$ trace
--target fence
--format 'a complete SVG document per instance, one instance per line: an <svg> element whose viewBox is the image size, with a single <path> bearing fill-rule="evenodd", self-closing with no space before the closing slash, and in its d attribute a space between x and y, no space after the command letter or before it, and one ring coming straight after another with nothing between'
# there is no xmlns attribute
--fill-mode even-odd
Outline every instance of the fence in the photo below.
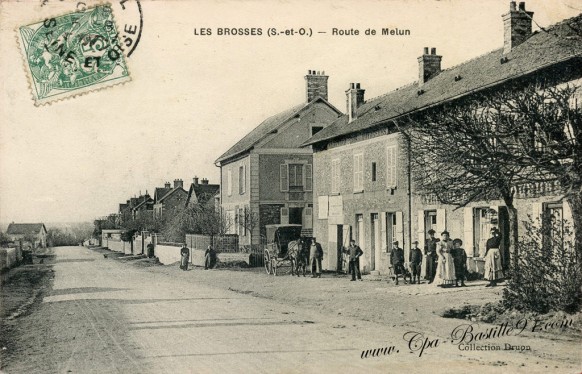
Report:
<svg viewBox="0 0 582 374"><path fill-rule="evenodd" d="M219 253L236 253L240 252L238 236L239 235L233 234L211 236L194 234L186 234L186 246L193 249L205 250L210 244Z"/></svg>

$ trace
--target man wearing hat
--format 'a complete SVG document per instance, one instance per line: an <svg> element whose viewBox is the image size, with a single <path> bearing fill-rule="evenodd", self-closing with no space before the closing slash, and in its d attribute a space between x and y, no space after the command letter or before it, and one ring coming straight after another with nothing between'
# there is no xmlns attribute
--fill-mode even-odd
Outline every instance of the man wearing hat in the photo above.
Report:
<svg viewBox="0 0 582 374"><path fill-rule="evenodd" d="M422 263L423 254L420 248L418 248L418 241L413 241L413 246L410 251L409 260L411 268L412 276L412 283L420 284L421 265Z"/></svg>
<svg viewBox="0 0 582 374"><path fill-rule="evenodd" d="M437 258L437 244L440 240L437 238L435 238L435 230L431 229L428 231L429 237L426 241L425 247L426 263L426 274L425 279L429 280L429 284L433 282L436 274Z"/></svg>
<svg viewBox="0 0 582 374"><path fill-rule="evenodd" d="M349 256L349 272L351 275L351 281L356 281L356 276L360 281L362 280L361 275L359 262L359 258L363 255L362 249L356 244L355 240L352 239L349 246L342 251Z"/></svg>
<svg viewBox="0 0 582 374"><path fill-rule="evenodd" d="M398 285L398 279L399 275L403 276L404 283L406 284L406 273L404 267L404 253L403 249L399 247L399 241L393 241L392 250L390 256L390 263L393 268L395 279L395 284Z"/></svg>

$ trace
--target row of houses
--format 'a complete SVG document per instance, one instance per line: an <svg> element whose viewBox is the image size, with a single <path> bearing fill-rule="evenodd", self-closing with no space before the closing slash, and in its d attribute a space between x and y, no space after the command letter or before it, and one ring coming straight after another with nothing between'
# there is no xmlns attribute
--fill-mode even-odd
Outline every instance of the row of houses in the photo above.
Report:
<svg viewBox="0 0 582 374"><path fill-rule="evenodd" d="M160 221L166 218L174 216L177 211L195 204L204 204L208 202L218 204L218 197L220 188L218 184L210 184L207 178L200 179L195 176L188 190L184 190L184 183L182 179L175 179L172 186L171 182L166 182L163 187L155 187L153 197L146 190L145 194L132 197L125 202L119 204L119 210L117 216L118 224L122 225L132 220L136 220L142 218L149 218Z"/></svg>
<svg viewBox="0 0 582 374"><path fill-rule="evenodd" d="M220 203L223 211L232 221L231 233L238 234L240 245L260 246L267 224L300 223L308 233L318 238L324 249L323 269L336 270L341 266L341 249L353 237L364 251L363 266L365 272L387 273L389 265L388 252L392 241L397 240L407 253L413 241L418 240L422 248L429 229L439 232L448 230L453 238L461 238L474 267L479 268L491 228L498 227L504 235L503 264L508 265L508 212L502 201L479 201L462 208L440 204L434 197L417 194L413 185L404 140L395 123L399 118L411 114L421 114L428 109L469 98L479 92L505 90L514 81L533 81L550 76L556 85L565 83L580 85L582 76L582 42L580 34L582 15L532 33L533 12L526 10L525 3L511 2L509 11L502 16L504 39L500 48L453 67L444 68L436 48L426 48L418 58L418 80L370 100L366 100L364 87L359 83L349 83L346 92L346 113L342 112L328 102L328 76L323 71L309 70L305 77L306 99L300 104L267 119L220 156L215 163L220 169ZM554 185L534 184L517 188L515 205L521 222L529 217L538 218L548 212L554 217L569 219L571 212ZM245 225L242 218L248 210L258 220L256 225ZM523 232L523 222L518 229Z"/></svg>

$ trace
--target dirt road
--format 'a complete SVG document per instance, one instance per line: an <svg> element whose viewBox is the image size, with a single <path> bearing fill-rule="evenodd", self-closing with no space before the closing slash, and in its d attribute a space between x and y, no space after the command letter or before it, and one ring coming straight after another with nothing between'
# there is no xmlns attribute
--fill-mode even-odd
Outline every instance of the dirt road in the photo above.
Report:
<svg viewBox="0 0 582 374"><path fill-rule="evenodd" d="M405 288L385 287L378 282L351 282L335 277L320 279L281 277L276 278L255 272L211 271L196 270L184 272L172 267L139 268L104 257L100 254L82 247L56 248L53 288L33 312L18 319L20 333L6 350L12 350L2 368L9 373L53 372L98 373L221 373L280 372L285 373L366 371L373 372L486 372L575 372L580 370L579 340L524 333L519 336L507 336L476 342L479 346L508 344L531 347L531 351L502 351L462 350L451 342L451 331L463 321L439 318L433 311L458 299L460 293L430 291L423 285ZM424 335L435 347L425 349L421 357L417 344L410 344L402 338L411 330ZM394 346L379 357L361 359L362 350ZM466 294L494 300L497 291L480 292L476 287ZM480 325L482 331L491 325Z"/></svg>

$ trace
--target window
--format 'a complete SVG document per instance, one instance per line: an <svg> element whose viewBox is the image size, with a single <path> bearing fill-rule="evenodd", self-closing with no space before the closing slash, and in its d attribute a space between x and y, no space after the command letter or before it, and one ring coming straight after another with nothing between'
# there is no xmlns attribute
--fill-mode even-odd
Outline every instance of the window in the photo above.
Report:
<svg viewBox="0 0 582 374"><path fill-rule="evenodd" d="M340 159L334 159L336 160L332 160L331 166L331 192L332 194L336 194L340 192Z"/></svg>
<svg viewBox="0 0 582 374"><path fill-rule="evenodd" d="M303 164L288 164L289 176L288 178L289 182L289 190L303 190Z"/></svg>
<svg viewBox="0 0 582 374"><path fill-rule="evenodd" d="M376 162L372 162L371 173L371 179L372 181L376 181L377 179L377 171Z"/></svg>
<svg viewBox="0 0 582 374"><path fill-rule="evenodd" d="M397 185L397 146L389 146L387 150L386 158L387 170L386 178L387 188L395 189Z"/></svg>
<svg viewBox="0 0 582 374"><path fill-rule="evenodd" d="M323 129L323 127L319 126L313 126L311 130L311 136L315 135L317 133Z"/></svg>
<svg viewBox="0 0 582 374"><path fill-rule="evenodd" d="M281 164L280 167L280 189L282 192L289 191L289 181L288 168L289 170L288 164Z"/></svg>
<svg viewBox="0 0 582 374"><path fill-rule="evenodd" d="M244 194L246 190L246 181L245 166L243 165L239 167L239 194Z"/></svg>
<svg viewBox="0 0 582 374"><path fill-rule="evenodd" d="M356 154L353 156L354 180L354 192L358 192L363 191L363 154Z"/></svg>
<svg viewBox="0 0 582 374"><path fill-rule="evenodd" d="M227 171L227 195L230 196L232 195L232 170L229 168Z"/></svg>

